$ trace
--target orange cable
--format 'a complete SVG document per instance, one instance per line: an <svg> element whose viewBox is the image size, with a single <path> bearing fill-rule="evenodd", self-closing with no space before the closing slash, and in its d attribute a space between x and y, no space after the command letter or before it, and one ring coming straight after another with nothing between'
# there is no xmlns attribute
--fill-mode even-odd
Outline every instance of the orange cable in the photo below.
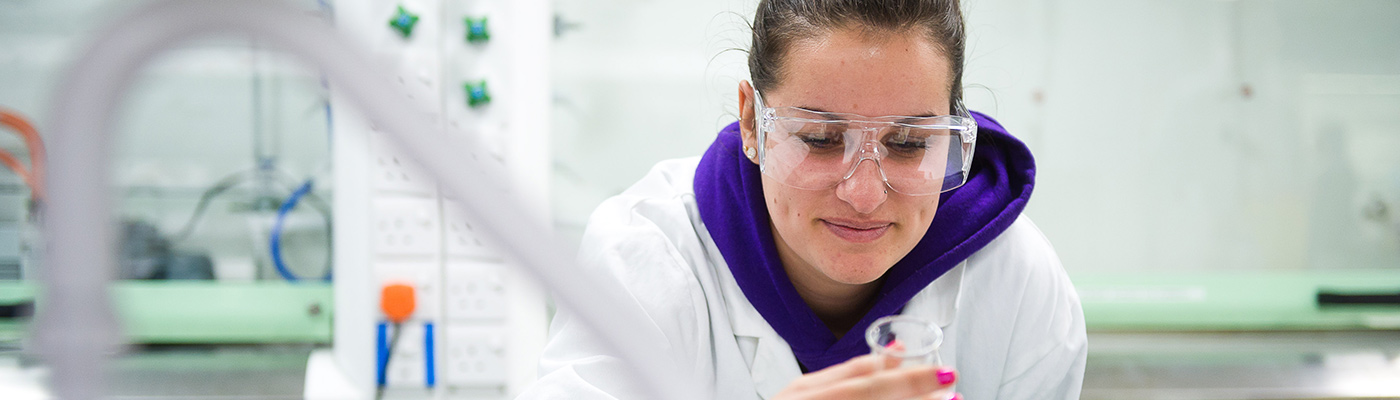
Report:
<svg viewBox="0 0 1400 400"><path fill-rule="evenodd" d="M0 155L0 161L20 175L33 192L33 197L41 200L44 196L44 182L46 170L46 153L42 138L34 127L24 118L16 113L0 108L0 123L14 129L23 139L30 154L30 168L25 169L11 153L5 152Z"/></svg>
<svg viewBox="0 0 1400 400"><path fill-rule="evenodd" d="M8 151L4 149L0 149L0 163L12 170L15 174L19 176L24 183L33 189L35 186L34 178L18 158Z"/></svg>

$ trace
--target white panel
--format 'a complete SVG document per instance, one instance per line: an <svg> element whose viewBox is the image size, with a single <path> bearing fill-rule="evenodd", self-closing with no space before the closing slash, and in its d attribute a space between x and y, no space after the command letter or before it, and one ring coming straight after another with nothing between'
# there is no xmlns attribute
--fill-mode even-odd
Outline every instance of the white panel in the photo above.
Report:
<svg viewBox="0 0 1400 400"><path fill-rule="evenodd" d="M398 152L372 122L336 115L336 131L364 132L370 144L355 166L336 164L339 181L361 179L350 191L338 191L336 195L364 199L358 209L336 211L340 217L369 221L362 233L365 245L346 247L337 242L338 259L368 258L372 273L368 283L337 294L338 298L381 289L382 284L393 281L411 282L418 290L419 307L389 367L390 398L509 398L534 379L534 368L545 333L544 295L505 269L498 254L483 246L470 222L460 217L421 168ZM551 15L546 1L369 0L337 3L336 22L393 72L407 94L430 112L423 116L448 129L449 133L478 135L485 149L460 149L465 154L489 154L509 167L519 191L526 193L526 206L545 214L550 159L548 59ZM437 388L423 391L422 321L438 321ZM406 39L386 26L399 5L420 17L414 33ZM466 43L464 18L487 16L492 39L484 43ZM470 108L463 84L486 79L492 102L483 107ZM377 300L371 307L340 307L338 313L382 319ZM336 335L361 336L338 325ZM373 370L373 365L351 365L346 370ZM342 173L357 170L356 176L342 177ZM377 293L359 297L378 299Z"/></svg>

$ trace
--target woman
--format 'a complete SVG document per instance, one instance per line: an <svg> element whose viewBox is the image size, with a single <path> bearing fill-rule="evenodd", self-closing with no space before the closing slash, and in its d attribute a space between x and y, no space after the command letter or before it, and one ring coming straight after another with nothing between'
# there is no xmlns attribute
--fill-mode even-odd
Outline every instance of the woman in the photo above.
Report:
<svg viewBox="0 0 1400 400"><path fill-rule="evenodd" d="M749 63L753 81L739 83L740 121L723 130L703 158L665 161L634 186L603 203L592 217L583 242L582 264L622 283L653 325L641 327L656 347L713 385L715 399L897 399L946 397L951 387L967 399L1078 399L1087 347L1080 303L1050 244L1022 212L1034 184L1034 162L1027 148L991 119L960 107L964 30L957 0L763 0L756 14ZM524 398L638 398L620 361L606 356L565 308L554 319L537 381ZM878 369L862 336L873 320L897 313L935 322L944 332L940 367Z"/></svg>

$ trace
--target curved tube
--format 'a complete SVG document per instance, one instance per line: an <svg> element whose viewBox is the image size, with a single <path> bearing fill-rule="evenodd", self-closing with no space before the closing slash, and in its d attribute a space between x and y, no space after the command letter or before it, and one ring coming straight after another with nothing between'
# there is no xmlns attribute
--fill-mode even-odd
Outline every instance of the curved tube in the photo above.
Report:
<svg viewBox="0 0 1400 400"><path fill-rule="evenodd" d="M30 165L27 169L8 151L0 150L0 160L18 175L31 189L33 199L40 199L44 198L43 178L45 174L45 160L46 154L43 141L35 128L22 116L12 111L0 108L0 125L5 125L15 130L23 139L30 156Z"/></svg>
<svg viewBox="0 0 1400 400"><path fill-rule="evenodd" d="M397 86L323 22L276 1L161 1L141 8L98 33L67 72L53 104L48 184L49 202L44 214L45 272L45 305L38 316L35 337L41 353L51 367L55 393L60 399L97 399L102 395L104 354L118 344L119 336L106 288L114 271L111 221L112 192L110 188L111 140L109 129L114 111L136 75L152 58L188 39L219 34L242 34L297 56L310 65L322 69L334 86L375 124L388 132L408 155L417 159L465 209L460 210L477 224L489 242L536 279L563 306L573 309L607 347L627 362L652 398L698 398L708 391L683 376L679 366L661 359L653 344L637 342L628 327L646 325L643 316L629 315L607 308L626 301L616 283L596 278L577 268L571 256L545 248L551 235L544 220L522 210L505 178L504 168L483 152L460 153L462 149L483 149L474 137L444 134L400 95Z"/></svg>

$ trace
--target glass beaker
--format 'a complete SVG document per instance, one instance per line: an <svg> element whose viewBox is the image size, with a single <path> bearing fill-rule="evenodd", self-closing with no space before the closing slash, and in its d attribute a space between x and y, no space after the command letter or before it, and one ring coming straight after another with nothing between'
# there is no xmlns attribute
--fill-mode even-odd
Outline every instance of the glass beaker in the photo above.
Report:
<svg viewBox="0 0 1400 400"><path fill-rule="evenodd" d="M894 315L878 319L866 330L866 341L877 361L877 370L885 370L891 363L894 369L917 366L933 366L942 365L938 350L943 338L942 330L934 323L908 316ZM954 393L951 388L940 393L940 398L948 398ZM891 358L898 359L897 363L890 361Z"/></svg>
<svg viewBox="0 0 1400 400"><path fill-rule="evenodd" d="M895 358L899 360L895 368L918 365L941 365L938 350L943 338L943 333L936 324L913 317L894 315L878 319L866 330L866 340L874 355L881 358ZM882 369L888 363L878 363Z"/></svg>

